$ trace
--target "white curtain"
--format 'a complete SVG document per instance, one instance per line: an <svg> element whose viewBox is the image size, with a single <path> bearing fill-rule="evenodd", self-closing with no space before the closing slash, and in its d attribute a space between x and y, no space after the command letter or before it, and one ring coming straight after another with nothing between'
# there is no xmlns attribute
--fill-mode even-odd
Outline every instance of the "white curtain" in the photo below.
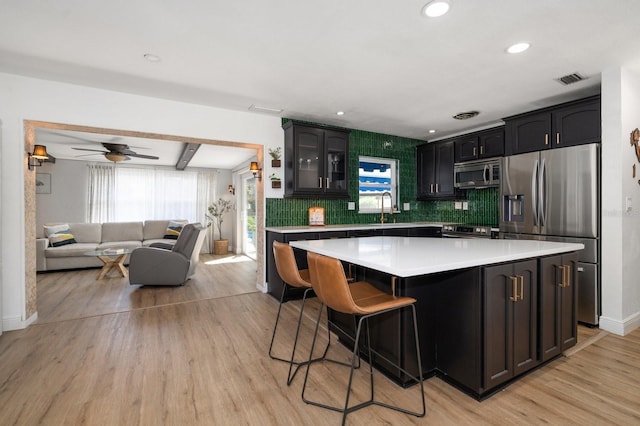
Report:
<svg viewBox="0 0 640 426"><path fill-rule="evenodd" d="M138 167L114 167L110 165L91 165L90 169L89 190L89 222L109 222L140 221L158 219L180 219L207 224L206 216L207 208L217 197L217 171L183 171ZM208 237L206 247L210 248L212 226L207 231Z"/></svg>
<svg viewBox="0 0 640 426"><path fill-rule="evenodd" d="M88 195L88 205L86 222L91 223L98 223L115 221L115 206L114 202L115 188L115 169L113 165L107 164L89 164Z"/></svg>
<svg viewBox="0 0 640 426"><path fill-rule="evenodd" d="M197 194L196 198L197 210L201 215L198 221L205 226L208 224L205 215L208 212L207 208L212 202L216 200L217 182L217 172L202 171L198 173L197 182ZM207 252L212 253L213 237L214 226L209 226L207 230L205 245L207 249Z"/></svg>

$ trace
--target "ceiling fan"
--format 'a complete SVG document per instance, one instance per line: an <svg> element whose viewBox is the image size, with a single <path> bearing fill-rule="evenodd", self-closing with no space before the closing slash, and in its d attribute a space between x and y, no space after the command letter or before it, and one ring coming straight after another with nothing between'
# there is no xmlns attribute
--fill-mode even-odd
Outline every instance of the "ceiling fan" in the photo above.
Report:
<svg viewBox="0 0 640 426"><path fill-rule="evenodd" d="M160 157L148 155L139 154L131 150L127 144L107 143L103 142L102 144L105 150L100 150L85 148L79 148L73 147L72 149L85 151L98 152L103 154L105 158L114 163L129 160L133 157L156 160Z"/></svg>

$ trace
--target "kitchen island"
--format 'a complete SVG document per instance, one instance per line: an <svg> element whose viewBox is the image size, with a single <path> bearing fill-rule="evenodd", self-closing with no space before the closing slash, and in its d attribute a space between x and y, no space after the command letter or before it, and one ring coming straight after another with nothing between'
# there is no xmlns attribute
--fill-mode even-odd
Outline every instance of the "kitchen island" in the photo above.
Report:
<svg viewBox="0 0 640 426"><path fill-rule="evenodd" d="M354 267L355 279L368 281L385 291L415 298L420 332L422 364L426 375L436 375L479 399L489 396L527 372L558 356L576 343L576 285L577 251L584 249L582 244L540 241L382 237L290 241L292 247L337 258ZM371 323L371 341L376 350L411 372L417 371L408 314L390 314ZM408 377L381 359L373 359L374 365L400 384L409 383ZM353 333L353 322L349 317L330 311L330 318L349 334ZM348 345L349 338L334 327L342 341Z"/></svg>

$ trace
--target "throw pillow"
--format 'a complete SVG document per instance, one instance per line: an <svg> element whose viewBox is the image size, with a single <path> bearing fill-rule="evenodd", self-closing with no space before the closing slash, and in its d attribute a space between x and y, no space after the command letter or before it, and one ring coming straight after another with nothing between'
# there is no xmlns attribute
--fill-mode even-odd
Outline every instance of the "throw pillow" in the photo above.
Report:
<svg viewBox="0 0 640 426"><path fill-rule="evenodd" d="M45 225L44 228L46 236L49 238L50 246L53 247L57 247L70 244L73 244L77 242L71 232L68 224L62 224L60 225Z"/></svg>
<svg viewBox="0 0 640 426"><path fill-rule="evenodd" d="M166 231L164 237L166 239L172 239L177 240L178 237L184 226L188 224L188 221L173 221L172 219L169 223Z"/></svg>

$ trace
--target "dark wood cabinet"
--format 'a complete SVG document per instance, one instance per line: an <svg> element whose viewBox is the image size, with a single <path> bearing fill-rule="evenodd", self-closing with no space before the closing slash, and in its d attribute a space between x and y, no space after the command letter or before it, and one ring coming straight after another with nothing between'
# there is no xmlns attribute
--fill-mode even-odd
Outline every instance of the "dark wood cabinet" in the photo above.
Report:
<svg viewBox="0 0 640 426"><path fill-rule="evenodd" d="M537 350L537 289L538 285L537 264L535 259L484 268L484 362L483 389L491 389L531 369L538 363Z"/></svg>
<svg viewBox="0 0 640 426"><path fill-rule="evenodd" d="M285 164L285 197L313 198L348 198L348 144L349 130L309 126L290 121L282 125L285 132L285 150L284 154Z"/></svg>
<svg viewBox="0 0 640 426"><path fill-rule="evenodd" d="M480 159L500 156L504 155L504 125L500 127L484 131L461 136L454 139L454 157L456 163Z"/></svg>
<svg viewBox="0 0 640 426"><path fill-rule="evenodd" d="M448 141L423 144L418 146L416 155L417 161L417 200L438 200L455 199L457 194L454 187L454 175L453 171L454 159L454 147L453 140Z"/></svg>
<svg viewBox="0 0 640 426"><path fill-rule="evenodd" d="M544 362L560 354L577 343L577 307L575 302L577 295L577 267L578 257L576 253L546 257L539 260L540 286L539 321L539 335L540 359Z"/></svg>
<svg viewBox="0 0 640 426"><path fill-rule="evenodd" d="M505 118L506 128L505 132L506 136L505 151L508 156L522 153L569 146L599 142L601 138L601 115L600 96L593 97L533 112Z"/></svg>

